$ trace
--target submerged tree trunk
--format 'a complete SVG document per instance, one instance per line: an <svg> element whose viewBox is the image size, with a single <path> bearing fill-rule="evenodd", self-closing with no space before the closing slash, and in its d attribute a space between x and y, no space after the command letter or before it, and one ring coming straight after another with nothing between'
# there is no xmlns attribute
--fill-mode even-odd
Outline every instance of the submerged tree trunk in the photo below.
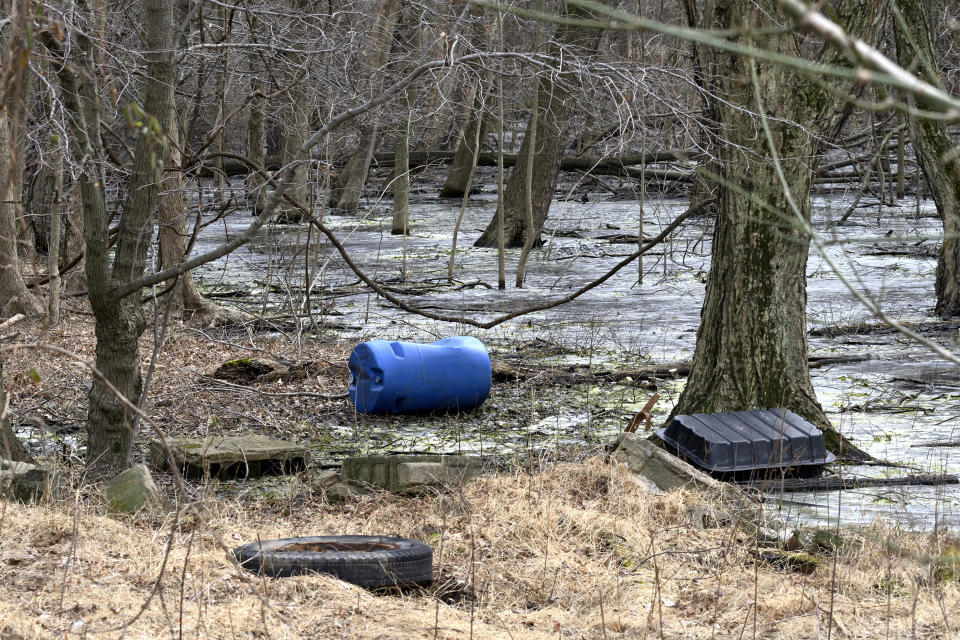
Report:
<svg viewBox="0 0 960 640"><path fill-rule="evenodd" d="M571 111L572 93L569 81L560 74L551 74L535 79L535 107L538 111L538 118L531 117L518 156L526 159L531 153L538 159L533 165L533 175L527 179L528 163L518 162L509 178L503 200L503 230L506 246L517 247L523 246L526 234L527 183L531 185L531 195L533 214L533 242L537 244L548 213L568 138L567 127ZM585 54L594 53L603 31L567 24L559 28L551 53L560 56L561 50L575 45ZM478 247L497 247L497 220L499 215L496 211L483 233L474 244ZM575 18L591 17L577 7L569 6L569 16ZM531 140L536 140L536 149L529 149ZM535 134L528 135L534 131L529 124L535 124Z"/></svg>
<svg viewBox="0 0 960 640"><path fill-rule="evenodd" d="M478 80L475 92L473 106L469 114L457 146L456 154L448 172L447 177L440 193L440 197L460 197L472 188L471 181L474 171L474 160L477 148L481 146L487 126L487 122L484 116L484 94L482 90L482 84Z"/></svg>
<svg viewBox="0 0 960 640"><path fill-rule="evenodd" d="M960 316L960 225L960 158L956 153L947 122L917 116L915 112L909 112L908 119L910 136L925 178L943 226L944 238L938 258L935 283L936 301L935 313L944 318ZM933 39L932 19L941 3L916 0L898 0L898 5L909 33L905 33L901 25L895 20L898 59L901 66L913 70L916 76L936 86L940 84L940 72ZM928 106L921 102L917 106L924 109Z"/></svg>
<svg viewBox="0 0 960 640"><path fill-rule="evenodd" d="M846 111L841 97L803 81L781 66L720 53L711 54L725 63L723 75L716 76L717 113L728 143L720 148L718 198L711 264L691 372L672 415L785 407L824 429L829 448L847 454L861 454L833 430L812 388L807 365L806 312L806 266L810 238L805 229L810 217L810 191L821 139L840 124ZM773 2L760 3L761 7L748 0L738 0L716 14L716 27L749 34L771 26L764 17L778 14ZM793 34L765 35L765 47L786 55L800 56ZM840 7L848 21L856 11L868 15L864 2L851 0ZM766 110L776 159L756 113ZM776 166L778 160L787 186L783 188Z"/></svg>
<svg viewBox="0 0 960 640"><path fill-rule="evenodd" d="M336 177L331 189L329 205L342 211L354 211L358 208L378 137L379 130L376 124L369 122L362 125L357 147L351 155L346 164ZM365 66L374 76L372 94L378 93L383 86L384 78L383 68L388 58L395 29L401 14L403 0L381 0L375 23L372 29L370 44L365 57Z"/></svg>

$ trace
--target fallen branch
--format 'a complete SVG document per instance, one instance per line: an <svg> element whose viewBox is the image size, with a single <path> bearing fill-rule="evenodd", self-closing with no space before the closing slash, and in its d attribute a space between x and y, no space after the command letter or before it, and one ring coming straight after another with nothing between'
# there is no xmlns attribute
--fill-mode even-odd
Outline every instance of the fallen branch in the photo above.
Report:
<svg viewBox="0 0 960 640"><path fill-rule="evenodd" d="M788 478L772 480L742 482L737 484L768 493L784 491L790 492L797 491L831 491L878 487L923 486L932 486L955 485L960 484L960 476L945 474L917 474L891 478L845 477L805 478Z"/></svg>
<svg viewBox="0 0 960 640"><path fill-rule="evenodd" d="M566 304L605 282L642 255L661 243L681 224L688 218L701 211L714 202L716 198L709 198L691 206L684 212L678 216L657 235L639 249L624 258L603 275L564 297L497 316L486 322L462 316L456 316L431 312L410 304L387 291L358 266L333 231L303 210L310 219L310 223L326 236L349 268L368 286L379 295L402 310L435 320L447 322L455 322L484 329L488 329L507 321L530 313L547 310Z"/></svg>
<svg viewBox="0 0 960 640"><path fill-rule="evenodd" d="M576 384L592 382L614 382L628 379L662 379L688 376L692 366L692 362L675 362L647 365L642 367L612 371L590 371L584 372L573 369L522 366L516 368L498 361L492 364L494 381L513 381L533 378L542 383L561 383ZM808 358L808 367L813 369L828 365L867 361L871 359L871 354L851 354L834 356L812 356Z"/></svg>
<svg viewBox="0 0 960 640"><path fill-rule="evenodd" d="M911 444L910 447L960 447L960 440L953 440L951 441L939 441L924 443Z"/></svg>
<svg viewBox="0 0 960 640"><path fill-rule="evenodd" d="M621 446L625 434L630 433L635 433L641 423L645 423L645 431L650 431L652 418L651 413L653 408L660 397L659 393L655 393L644 406L630 421L627 426L607 453L606 458L609 462L610 456Z"/></svg>

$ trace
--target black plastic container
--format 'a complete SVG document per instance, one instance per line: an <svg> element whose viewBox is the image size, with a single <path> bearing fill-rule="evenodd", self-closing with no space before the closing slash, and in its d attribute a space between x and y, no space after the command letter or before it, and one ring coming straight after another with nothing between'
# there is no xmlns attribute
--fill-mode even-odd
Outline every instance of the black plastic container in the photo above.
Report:
<svg viewBox="0 0 960 640"><path fill-rule="evenodd" d="M666 428L658 430L657 434L670 450L692 464L720 479L741 480L783 476L800 477L814 477L820 474L824 465L835 460L835 455L826 450L822 431L793 412L782 408L707 414L678 415Z"/></svg>

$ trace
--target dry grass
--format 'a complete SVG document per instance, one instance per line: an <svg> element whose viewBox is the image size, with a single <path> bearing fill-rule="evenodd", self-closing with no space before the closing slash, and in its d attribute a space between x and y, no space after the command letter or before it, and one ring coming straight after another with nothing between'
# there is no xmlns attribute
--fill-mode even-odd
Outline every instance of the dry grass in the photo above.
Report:
<svg viewBox="0 0 960 640"><path fill-rule="evenodd" d="M702 496L679 491L659 498L646 493L623 468L591 460L481 478L442 496L404 497L380 493L341 505L329 505L313 471L288 479L194 487L178 517L169 482L164 512L131 519L106 516L98 492L75 476L73 496L56 503L32 506L0 501L0 638L126 637L131 638L703 638L956 638L960 624L960 584L930 580L930 554L939 551L928 538L904 536L878 528L865 534L863 542L823 562L810 576L754 562L758 539L735 528L701 529L693 526L687 509L702 504ZM160 358L148 412L173 435L242 430L284 436L296 426L337 414L342 404L222 392L200 376L224 360L267 351L276 357L332 362L330 375L259 386L274 391L338 392L347 351L345 345L206 336L177 324ZM260 538L350 533L393 534L424 540L435 548L435 573L449 594L444 603L431 592L378 595L324 576L264 580L239 570L230 560L229 548ZM4 355L15 419L38 416L52 424L82 423L88 374L55 352L27 349ZM93 350L89 322L78 316L39 338L90 358ZM23 341L38 335L38 327L21 327ZM149 360L150 333L144 337L144 365Z"/></svg>
<svg viewBox="0 0 960 640"><path fill-rule="evenodd" d="M930 566L896 556L869 541L825 562L809 577L753 562L756 539L734 529L698 529L690 524L687 509L701 498L683 491L656 498L642 491L623 468L594 461L479 479L460 490L440 496L411 497L377 494L342 506L330 505L310 484L310 475L288 479L282 495L266 499L218 499L211 486L175 523L171 516L130 519L108 518L94 500L39 506L4 503L0 536L0 632L28 637L182 637L189 638L543 638L659 637L678 638L825 638L833 606L832 636L866 638L951 638L958 628L959 584L929 581ZM379 596L324 576L261 580L233 566L224 547L273 537L348 533L395 534L426 540L435 547L436 574L477 597L446 605L425 591ZM146 604L145 612L122 635L119 629ZM890 541L890 531L875 531Z"/></svg>

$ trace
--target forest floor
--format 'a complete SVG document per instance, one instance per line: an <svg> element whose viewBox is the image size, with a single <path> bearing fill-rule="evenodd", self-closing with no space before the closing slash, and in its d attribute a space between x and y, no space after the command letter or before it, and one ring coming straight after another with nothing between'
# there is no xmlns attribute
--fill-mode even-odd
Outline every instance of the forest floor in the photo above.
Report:
<svg viewBox="0 0 960 640"><path fill-rule="evenodd" d="M661 496L651 495L623 466L606 463L602 455L528 458L490 468L490 473L440 495L402 496L379 492L341 504L327 501L318 464L295 476L224 482L190 482L179 495L167 474L155 473L163 494L162 509L133 517L108 516L98 488L86 482L74 447L85 410L90 372L76 362L93 359L92 319L76 308L56 332L23 323L4 343L5 370L15 424L33 423L28 440L67 475L72 490L38 506L0 501L0 638L126 637L131 638L828 638L955 638L960 626L960 545L944 534L908 534L879 525L845 532L845 543L817 553L803 571L780 566L762 532L700 517L723 508L702 494L680 490ZM346 402L296 394L336 394L345 391L348 344L249 330L205 331L178 322L170 325L157 358L146 413L169 435L256 433L303 442L335 435L320 433L318 418L349 424L356 419ZM377 594L324 576L268 579L243 572L231 560L230 548L252 541L293 535L384 534L420 539L434 547L435 584L429 589ZM253 355L310 364L302 376L238 387L210 376L221 362ZM154 336L149 328L142 345L144 371L150 364ZM149 440L153 426L142 425L140 441Z"/></svg>

